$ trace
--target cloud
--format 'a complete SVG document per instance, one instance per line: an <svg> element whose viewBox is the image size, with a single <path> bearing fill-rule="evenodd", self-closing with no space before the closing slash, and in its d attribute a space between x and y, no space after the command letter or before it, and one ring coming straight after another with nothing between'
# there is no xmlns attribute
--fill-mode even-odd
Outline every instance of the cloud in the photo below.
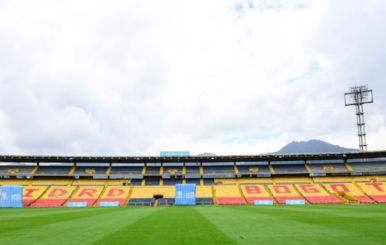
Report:
<svg viewBox="0 0 386 245"><path fill-rule="evenodd" d="M382 32L386 5L383 1L353 1L348 2L316 1L225 1L204 2L152 1L143 2L129 1L43 1L31 3L20 1L0 1L0 134L0 154L82 154L105 155L158 155L161 150L190 150L192 154L211 152L219 154L255 154L274 151L294 140L320 139L347 147L357 147L354 107L344 107L343 94L351 86L366 84L374 91L375 104L365 105L369 150L385 149L383 137L386 131L385 112L386 100L382 94L386 87L383 69L386 60L386 34Z"/></svg>

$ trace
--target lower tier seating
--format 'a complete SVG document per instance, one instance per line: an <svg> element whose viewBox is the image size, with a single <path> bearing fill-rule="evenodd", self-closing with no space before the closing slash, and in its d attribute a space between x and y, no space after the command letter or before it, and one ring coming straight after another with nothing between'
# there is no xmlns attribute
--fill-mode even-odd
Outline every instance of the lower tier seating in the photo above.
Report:
<svg viewBox="0 0 386 245"><path fill-rule="evenodd" d="M158 200L158 206L170 206L175 204L175 198L162 198Z"/></svg>
<svg viewBox="0 0 386 245"><path fill-rule="evenodd" d="M133 198L131 199L130 199L127 205L130 206L154 206L155 200L155 198Z"/></svg>
<svg viewBox="0 0 386 245"><path fill-rule="evenodd" d="M382 195L382 196L373 195L370 197L379 203L386 203L386 196Z"/></svg>
<svg viewBox="0 0 386 245"><path fill-rule="evenodd" d="M31 205L33 206L31 207L58 207L62 206L66 199L40 199Z"/></svg>
<svg viewBox="0 0 386 245"><path fill-rule="evenodd" d="M281 204L285 204L286 202L286 200L305 200L302 197L298 196L288 196L284 197L275 197L278 203Z"/></svg>
<svg viewBox="0 0 386 245"><path fill-rule="evenodd" d="M270 197L246 197L247 204L249 204L253 205L255 200L273 200L271 201L276 202Z"/></svg>
<svg viewBox="0 0 386 245"><path fill-rule="evenodd" d="M304 197L312 204L343 204L343 203L338 197L334 196L306 196L308 197Z"/></svg>
<svg viewBox="0 0 386 245"><path fill-rule="evenodd" d="M225 197L220 197L222 198L217 198L217 201L218 205L244 205L245 203L243 199L244 198L238 197L231 197L229 198Z"/></svg>
<svg viewBox="0 0 386 245"><path fill-rule="evenodd" d="M214 203L213 198L196 198L196 205L213 205Z"/></svg>

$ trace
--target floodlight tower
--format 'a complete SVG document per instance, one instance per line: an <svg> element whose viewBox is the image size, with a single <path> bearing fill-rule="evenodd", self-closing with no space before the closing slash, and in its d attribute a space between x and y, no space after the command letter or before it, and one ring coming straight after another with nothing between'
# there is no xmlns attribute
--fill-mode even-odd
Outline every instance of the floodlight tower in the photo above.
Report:
<svg viewBox="0 0 386 245"><path fill-rule="evenodd" d="M373 94L372 90L368 90L368 89L367 85L364 85L360 86L350 87L350 92L344 94L345 102L345 106L355 105L356 107L357 123L358 132L359 144L360 151L364 152L367 151L366 135L365 126L364 115L363 104L368 103L373 103Z"/></svg>

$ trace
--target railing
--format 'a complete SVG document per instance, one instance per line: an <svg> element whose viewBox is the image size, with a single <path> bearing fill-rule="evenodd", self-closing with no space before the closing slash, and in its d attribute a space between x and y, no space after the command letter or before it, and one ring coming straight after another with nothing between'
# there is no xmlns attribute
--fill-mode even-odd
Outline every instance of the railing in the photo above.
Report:
<svg viewBox="0 0 386 245"><path fill-rule="evenodd" d="M127 206L153 206L154 204L155 203L149 202L135 202L131 203L129 202L128 201Z"/></svg>

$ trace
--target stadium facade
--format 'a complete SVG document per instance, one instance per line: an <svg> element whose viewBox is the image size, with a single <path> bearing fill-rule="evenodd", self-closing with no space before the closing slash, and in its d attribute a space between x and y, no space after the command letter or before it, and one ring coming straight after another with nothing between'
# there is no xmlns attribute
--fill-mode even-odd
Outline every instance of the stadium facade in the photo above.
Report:
<svg viewBox="0 0 386 245"><path fill-rule="evenodd" d="M114 156L20 156L4 155L0 156L0 185L23 185L23 206L28 207L67 206L77 205L92 206L119 206L130 205L163 206L174 205L176 196L175 185L180 184L196 184L196 205L215 205L269 203L282 204L299 201L307 204L386 203L386 151L372 151L368 152L336 153L304 154L207 156Z"/></svg>

